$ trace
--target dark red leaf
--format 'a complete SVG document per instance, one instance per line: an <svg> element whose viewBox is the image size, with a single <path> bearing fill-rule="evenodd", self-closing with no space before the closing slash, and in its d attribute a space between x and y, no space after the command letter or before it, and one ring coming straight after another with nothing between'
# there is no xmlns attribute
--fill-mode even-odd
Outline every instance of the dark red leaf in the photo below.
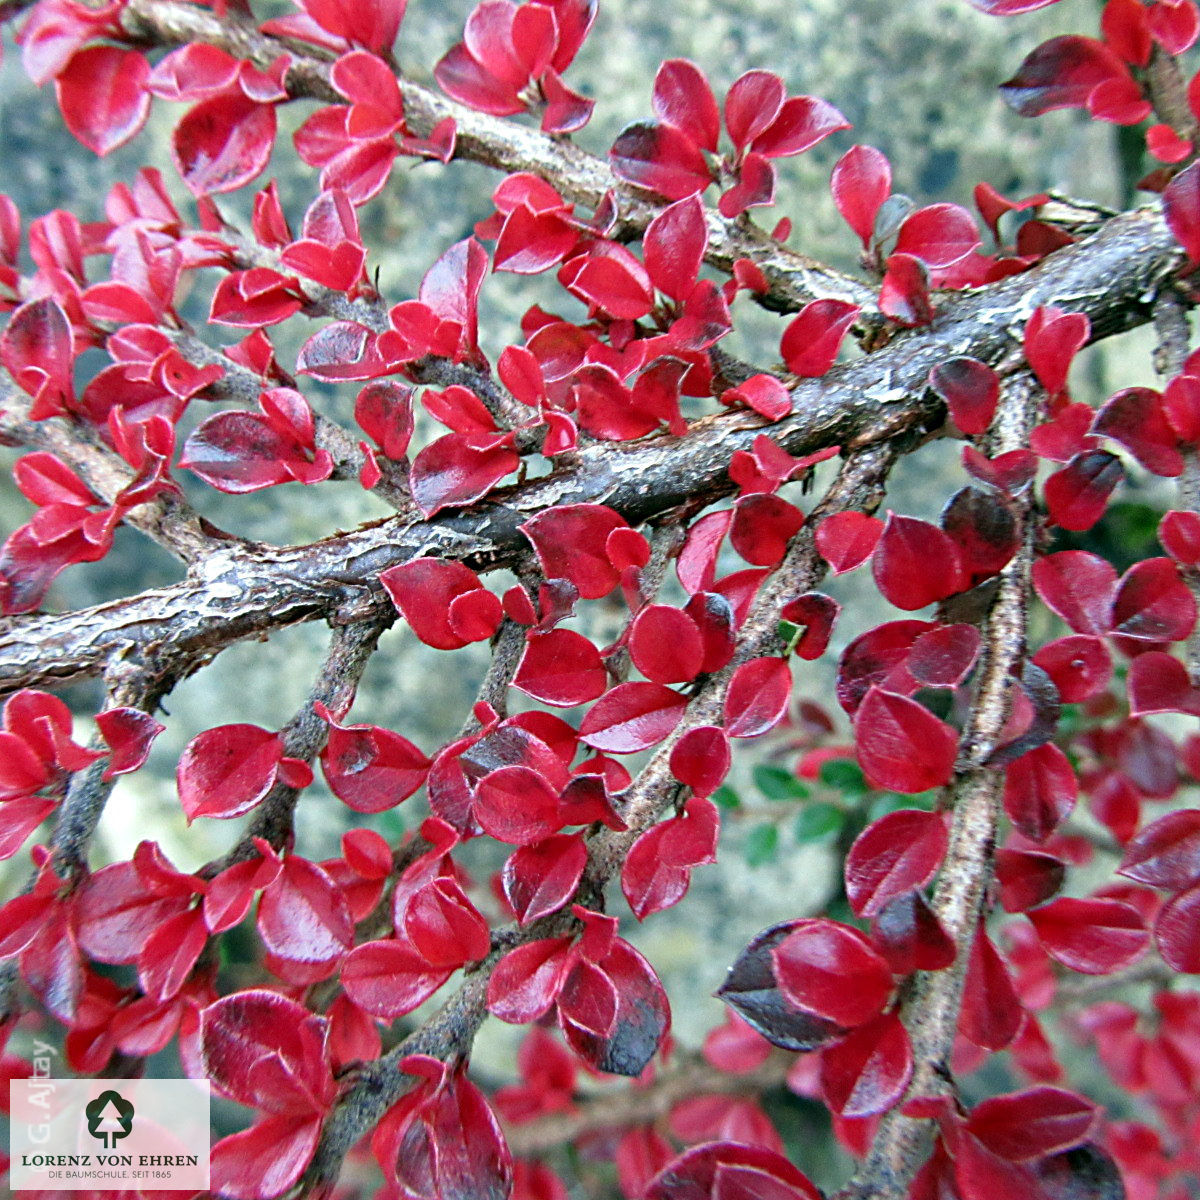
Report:
<svg viewBox="0 0 1200 1200"><path fill-rule="evenodd" d="M1138 882L1174 891L1190 888L1200 880L1200 809L1183 809L1158 818L1134 837L1127 845L1118 872Z"/></svg>
<svg viewBox="0 0 1200 1200"><path fill-rule="evenodd" d="M1193 163L1173 178L1164 190L1162 195L1163 211L1169 228L1192 262L1200 261L1200 164Z"/></svg>
<svg viewBox="0 0 1200 1200"><path fill-rule="evenodd" d="M1183 471L1184 461L1178 447L1179 435L1169 421L1160 394L1150 388L1134 387L1121 390L1110 397L1096 415L1090 432L1116 440L1132 453L1139 463L1153 473L1167 477L1176 477Z"/></svg>
<svg viewBox="0 0 1200 1200"><path fill-rule="evenodd" d="M1112 602L1111 631L1126 637L1148 642L1179 641L1188 638L1196 624L1197 614L1196 601L1180 574L1177 564L1168 557L1143 559L1129 569L1122 578Z"/></svg>
<svg viewBox="0 0 1200 1200"><path fill-rule="evenodd" d="M1091 95L1100 85L1129 79L1128 70L1118 55L1101 42L1087 37L1069 35L1052 38L1039 46L1026 57L1015 76L1001 85L1000 91L1007 103L1021 116L1034 117L1055 109L1087 107Z"/></svg>
<svg viewBox="0 0 1200 1200"><path fill-rule="evenodd" d="M999 398L999 378L990 367L976 359L968 357L956 357L939 364L931 370L929 378L931 387L947 404L952 419L963 433L973 436L984 433L990 424Z"/></svg>
<svg viewBox="0 0 1200 1200"><path fill-rule="evenodd" d="M1172 897L1161 909L1155 921L1154 932L1156 946L1163 959L1172 970L1181 973L1200 974L1200 886L1194 886Z"/></svg>
<svg viewBox="0 0 1200 1200"><path fill-rule="evenodd" d="M672 774L682 783L691 788L695 796L704 798L709 796L722 784L731 764L731 754L728 736L723 729L713 726L699 726L688 730L672 748L669 763Z"/></svg>
<svg viewBox="0 0 1200 1200"><path fill-rule="evenodd" d="M1125 477L1119 459L1104 451L1094 450L1077 455L1064 467L1047 478L1044 487L1044 495L1051 520L1064 529L1083 532L1093 527L1104 514L1109 497Z"/></svg>
<svg viewBox="0 0 1200 1200"><path fill-rule="evenodd" d="M1038 842L1046 840L1069 814L1074 806L1077 795L1077 783L1074 771L1065 754L1055 744L1047 742L1010 762L1005 774L1004 808L1010 819L1024 835Z"/></svg>
<svg viewBox="0 0 1200 1200"><path fill-rule="evenodd" d="M817 527L816 544L820 553L829 563L836 575L853 569L867 560L874 550L885 525L878 519L856 511L831 514L824 518Z"/></svg>
<svg viewBox="0 0 1200 1200"><path fill-rule="evenodd" d="M964 989L962 1009L959 1025L960 1033L974 1044L989 1050L998 1051L1009 1045L1017 1035L1025 1016L1021 1001L1005 963L981 926L977 931L972 944Z"/></svg>
<svg viewBox="0 0 1200 1200"><path fill-rule="evenodd" d="M559 707L569 707L594 700L604 692L608 679L600 654L591 641L572 630L554 629L543 632L531 631L527 638L527 644L513 682L516 687L544 703Z"/></svg>
<svg viewBox="0 0 1200 1200"><path fill-rule="evenodd" d="M1023 912L1049 899L1059 891L1064 880L1066 867L1063 861L1048 854L1012 849L999 849L995 857L995 875L1000 888L1000 897L1003 908L1010 913Z"/></svg>

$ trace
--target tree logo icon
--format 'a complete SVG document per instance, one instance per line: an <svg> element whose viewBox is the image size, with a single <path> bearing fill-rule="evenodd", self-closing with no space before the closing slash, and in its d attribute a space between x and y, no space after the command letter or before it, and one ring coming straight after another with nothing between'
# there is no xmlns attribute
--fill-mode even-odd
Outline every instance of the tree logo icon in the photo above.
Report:
<svg viewBox="0 0 1200 1200"><path fill-rule="evenodd" d="M112 1150L116 1141L129 1135L135 1110L134 1105L114 1090L105 1091L85 1106L89 1135L102 1141L105 1149Z"/></svg>

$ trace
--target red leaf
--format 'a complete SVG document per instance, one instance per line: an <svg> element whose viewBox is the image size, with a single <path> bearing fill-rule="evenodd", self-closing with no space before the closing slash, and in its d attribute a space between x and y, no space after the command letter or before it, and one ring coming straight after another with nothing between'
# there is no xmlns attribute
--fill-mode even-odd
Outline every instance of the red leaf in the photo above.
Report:
<svg viewBox="0 0 1200 1200"><path fill-rule="evenodd" d="M1063 551L1035 560L1032 572L1034 585L1043 602L1076 632L1082 634L1103 635L1109 632L1112 600L1117 580L1116 570L1102 558L1084 551Z"/></svg>
<svg viewBox="0 0 1200 1200"><path fill-rule="evenodd" d="M543 777L529 767L515 765L502 767L485 775L477 785L473 807L473 814L486 833L500 841L516 845L531 845L557 832L563 824L558 794Z"/></svg>
<svg viewBox="0 0 1200 1200"><path fill-rule="evenodd" d="M241 815L260 803L274 784L284 749L283 742L279 735L248 724L215 727L193 738L184 751L177 768L177 783L181 803L189 823L200 815L225 819Z"/></svg>
<svg viewBox="0 0 1200 1200"><path fill-rule="evenodd" d="M894 1011L856 1029L844 1039L824 1049L821 1054L820 1073L822 1095L831 1109L842 1117L859 1118L883 1113L898 1102L911 1080L913 1065L912 1047L906 1029Z"/></svg>
<svg viewBox="0 0 1200 1200"><path fill-rule="evenodd" d="M701 150L683 133L671 126L648 122L636 122L626 127L618 136L609 154L610 161L616 174L625 180L658 193L670 200L681 200L705 190L712 181L710 170Z"/></svg>
<svg viewBox="0 0 1200 1200"><path fill-rule="evenodd" d="M661 64L655 78L652 99L654 111L661 121L676 128L697 146L715 153L721 124L716 101L705 77L698 67L688 60L674 59L665 61Z"/></svg>
<svg viewBox="0 0 1200 1200"><path fill-rule="evenodd" d="M243 1104L276 1114L305 1115L323 1112L332 1103L335 1087L324 1046L326 1021L278 993L260 989L233 993L206 1007L199 1017L204 1071L220 1091Z"/></svg>
<svg viewBox="0 0 1200 1200"><path fill-rule="evenodd" d="M801 922L791 921L771 927L753 938L728 971L726 980L715 994L735 1010L750 1026L773 1044L792 1051L809 1051L843 1035L847 1031L837 1024L797 1009L785 999L774 974L773 952Z"/></svg>
<svg viewBox="0 0 1200 1200"><path fill-rule="evenodd" d="M166 727L146 713L134 708L121 707L100 712L95 719L101 736L112 752L110 762L103 775L105 783L118 775L133 772L145 763L154 740Z"/></svg>
<svg viewBox="0 0 1200 1200"><path fill-rule="evenodd" d="M507 858L502 874L503 890L521 925L526 925L539 918L559 910L574 896L587 863L587 848L579 834L553 836L533 844L518 848Z"/></svg>
<svg viewBox="0 0 1200 1200"><path fill-rule="evenodd" d="M1163 906L1156 919L1154 932L1157 949L1168 966L1178 973L1200 974L1200 886L1195 886L1174 896Z"/></svg>
<svg viewBox="0 0 1200 1200"><path fill-rule="evenodd" d="M150 96L146 88L150 67L142 53L113 46L96 45L78 51L55 80L57 99L67 128L87 148L102 156L128 141L142 128L150 109Z"/></svg>
<svg viewBox="0 0 1200 1200"><path fill-rule="evenodd" d="M240 1200L273 1200L294 1184L313 1157L321 1130L321 1119L317 1116L279 1115L261 1119L245 1130L222 1138L212 1148L210 1185L214 1193Z"/></svg>
<svg viewBox="0 0 1200 1200"><path fill-rule="evenodd" d="M258 103L240 92L222 94L200 102L186 113L175 129L172 142L173 157L183 181L196 196L233 191L255 178L265 167L272 151L276 132L276 116L274 105Z"/></svg>
<svg viewBox="0 0 1200 1200"><path fill-rule="evenodd" d="M990 367L976 359L964 356L949 359L935 366L929 373L930 386L947 404L952 419L961 431L971 437L986 432L995 413L1000 391L999 378Z"/></svg>
<svg viewBox="0 0 1200 1200"><path fill-rule="evenodd" d="M569 954L572 939L565 937L533 941L517 947L501 959L488 980L487 1005L489 1011L503 1021L516 1024L525 1024L545 1014L555 1002L572 959Z"/></svg>
<svg viewBox="0 0 1200 1200"><path fill-rule="evenodd" d="M980 244L981 239L973 217L967 210L955 204L941 203L920 208L908 216L901 225L894 252L918 258L931 268L944 268L962 259Z"/></svg>
<svg viewBox="0 0 1200 1200"><path fill-rule="evenodd" d="M954 731L913 700L871 687L855 714L854 723L858 761L868 778L877 786L905 794L913 794L946 784L952 776L957 751L957 740Z"/></svg>
<svg viewBox="0 0 1200 1200"><path fill-rule="evenodd" d="M608 679L600 654L592 642L577 632L563 629L555 629L543 632L531 631L513 683L518 688L544 703L558 707L570 707L593 700L604 692Z"/></svg>
<svg viewBox="0 0 1200 1200"><path fill-rule="evenodd" d="M904 610L917 610L963 590L967 583L960 555L956 544L944 531L924 521L889 513L887 522L873 556L872 571L879 590L890 603Z"/></svg>
<svg viewBox="0 0 1200 1200"><path fill-rule="evenodd" d="M423 784L431 762L417 747L397 733L372 725L339 725L326 711L319 712L330 724L329 740L321 753L321 765L330 790L353 810L365 813L381 812L393 807L409 797Z"/></svg>
<svg viewBox="0 0 1200 1200"><path fill-rule="evenodd" d="M647 679L660 684L692 681L701 670L704 658L704 643L695 621L683 611L668 605L656 604L643 608L631 625L628 646L633 663Z"/></svg>
<svg viewBox="0 0 1200 1200"><path fill-rule="evenodd" d="M1043 646L1034 656L1033 662L1048 674L1064 703L1080 703L1101 694L1107 687L1112 675L1112 662L1104 642L1095 636L1075 635L1062 638Z"/></svg>
<svg viewBox="0 0 1200 1200"><path fill-rule="evenodd" d="M1176 477L1182 473L1185 461L1178 447L1180 436L1169 420L1160 393L1146 387L1134 387L1121 390L1108 399L1096 415L1091 428L1092 433L1113 439L1130 451L1141 465L1153 473L1167 477Z"/></svg>
<svg viewBox="0 0 1200 1200"><path fill-rule="evenodd" d="M822 99L811 96L795 96L786 100L775 119L765 131L752 140L751 150L768 158L787 157L803 153L837 131L851 128L851 124L837 108Z"/></svg>
<svg viewBox="0 0 1200 1200"><path fill-rule="evenodd" d="M264 943L271 953L289 961L318 964L333 963L353 945L353 926L344 896L330 877L316 865L294 855L285 858L282 873L263 891L256 925Z"/></svg>
<svg viewBox="0 0 1200 1200"><path fill-rule="evenodd" d="M138 957L138 979L144 993L158 1002L169 1000L179 992L204 948L208 938L203 911L199 906L178 914L159 924L146 940Z"/></svg>
<svg viewBox="0 0 1200 1200"><path fill-rule="evenodd" d="M1160 817L1140 832L1127 845L1118 873L1138 882L1178 892L1200 882L1200 809L1183 809Z"/></svg>
<svg viewBox="0 0 1200 1200"><path fill-rule="evenodd" d="M1158 534L1159 540L1170 556L1183 566L1194 566L1200 563L1200 513L1180 510L1171 510L1164 515L1159 525Z"/></svg>
<svg viewBox="0 0 1200 1200"><path fill-rule="evenodd" d="M1068 968L1085 974L1104 975L1125 968L1142 956L1148 946L1149 938L1141 915L1131 906L1116 900L1060 898L1028 914L1047 953Z"/></svg>
<svg viewBox="0 0 1200 1200"><path fill-rule="evenodd" d="M723 729L713 726L700 726L688 730L672 748L669 763L671 772L681 783L691 788L695 796L703 798L710 796L723 781L731 765L731 754L728 736Z"/></svg>
<svg viewBox="0 0 1200 1200"><path fill-rule="evenodd" d="M1126 683L1131 716L1139 716L1159 712L1177 712L1200 715L1200 690L1193 685L1183 664L1167 653L1152 651L1137 656L1130 668Z"/></svg>
<svg viewBox="0 0 1200 1200"><path fill-rule="evenodd" d="M1036 10L1058 2L1058 0L968 0L974 7L990 15L1001 16L1015 15Z"/></svg>
<svg viewBox="0 0 1200 1200"><path fill-rule="evenodd" d="M1104 514L1109 497L1125 476L1118 458L1106 452L1094 450L1076 456L1064 467L1050 476L1044 484L1044 495L1051 520L1065 530L1082 531L1092 528Z"/></svg>
<svg viewBox="0 0 1200 1200"><path fill-rule="evenodd" d="M1001 85L1000 90L1006 102L1022 117L1038 116L1055 109L1087 107L1093 92L1103 84L1129 80L1128 69L1116 53L1096 39L1070 35L1052 38L1039 46L1026 57L1015 76Z"/></svg>
<svg viewBox="0 0 1200 1200"><path fill-rule="evenodd" d="M892 994L893 982L890 968L864 935L854 928L823 918L796 921L787 935L772 951L775 978L788 1001L807 1012L847 1028L863 1025L880 1014Z"/></svg>
<svg viewBox="0 0 1200 1200"><path fill-rule="evenodd" d="M1024 340L1024 350L1027 361L1043 385L1053 397L1065 388L1070 366L1076 354L1087 342L1091 333L1089 320L1085 314L1067 313L1055 307L1040 307L1034 311L1026 325Z"/></svg>
<svg viewBox="0 0 1200 1200"><path fill-rule="evenodd" d="M711 1142L689 1149L666 1166L649 1184L644 1194L644 1200L820 1200L821 1192L782 1155L767 1148L731 1142Z"/></svg>
<svg viewBox="0 0 1200 1200"><path fill-rule="evenodd" d="M1196 623L1197 615L1196 601L1173 560L1161 557L1142 560L1129 569L1122 578L1112 603L1111 630L1125 637L1147 642L1180 641L1189 637Z"/></svg>
<svg viewBox="0 0 1200 1200"><path fill-rule="evenodd" d="M1025 1091L986 1099L975 1106L964 1127L985 1145L991 1153L1009 1161L1026 1162L1070 1149L1087 1140L1096 1123L1097 1107L1074 1093L1051 1087L1037 1087Z"/></svg>
<svg viewBox="0 0 1200 1200"><path fill-rule="evenodd" d="M873 552L885 526L878 519L854 510L832 514L824 518L817 527L816 536L817 549L830 565L836 575L852 570L867 560Z"/></svg>
<svg viewBox="0 0 1200 1200"><path fill-rule="evenodd" d="M499 626L503 613L499 599L480 587L478 577L461 562L428 558L418 558L381 572L380 581L419 639L437 649L451 650L491 636ZM461 597L479 593L480 608L477 612L461 613L457 626L453 619L452 605Z"/></svg>
<svg viewBox="0 0 1200 1200"><path fill-rule="evenodd" d="M340 979L345 992L358 1007L376 1017L389 1021L411 1012L433 995L452 974L452 969L434 967L404 939L391 939L366 943L354 949L343 959L340 970Z"/></svg>
<svg viewBox="0 0 1200 1200"><path fill-rule="evenodd" d="M411 466L410 483L414 500L424 515L428 518L444 508L468 506L484 496L504 477L517 469L520 459L516 451L496 437L449 433L426 446L418 453Z"/></svg>
<svg viewBox="0 0 1200 1200"><path fill-rule="evenodd" d="M1163 191L1162 198L1164 216L1172 234L1184 249L1190 261L1195 262L1200 261L1200 164L1193 163L1174 177Z"/></svg>
<svg viewBox="0 0 1200 1200"><path fill-rule="evenodd" d="M1008 765L1005 776L1004 811L1023 834L1035 841L1045 841L1069 814L1074 806L1077 794L1077 784L1074 771L1064 753L1053 743L1048 742L1020 756Z"/></svg>
<svg viewBox="0 0 1200 1200"><path fill-rule="evenodd" d="M855 915L861 918L875 917L892 899L928 883L940 866L948 845L946 823L941 815L920 810L900 810L885 815L868 826L856 839L845 860L846 896Z"/></svg>
<svg viewBox="0 0 1200 1200"><path fill-rule="evenodd" d="M995 855L995 869L1002 905L1007 913L1023 912L1049 899L1059 891L1065 878L1065 862L1048 854L1000 848Z"/></svg>
<svg viewBox="0 0 1200 1200"><path fill-rule="evenodd" d="M810 301L784 330L781 341L781 354L789 370L799 377L818 377L826 374L835 361L844 336L860 311L860 307L849 302L830 299Z"/></svg>
<svg viewBox="0 0 1200 1200"><path fill-rule="evenodd" d="M519 527L532 544L547 578L567 578L575 585L582 599L596 599L608 594L619 583L619 576L606 554L605 547L608 536L616 529L626 527L626 522L612 509L595 503L551 507Z"/></svg>
<svg viewBox="0 0 1200 1200"><path fill-rule="evenodd" d="M658 683L629 682L618 685L607 693L589 710L580 727L581 740L594 748L609 753L632 753L655 745L667 737L679 722L687 706L687 698Z"/></svg>
<svg viewBox="0 0 1200 1200"><path fill-rule="evenodd" d="M490 950L490 931L486 921L466 896L459 884L453 878L439 877L421 887L409 897L403 911L402 929L414 948L430 965L438 968L455 969L467 963L484 959Z"/></svg>
<svg viewBox="0 0 1200 1200"><path fill-rule="evenodd" d="M730 542L739 555L749 563L758 566L773 566L782 561L791 538L804 526L804 515L798 508L778 496L761 493L741 497L735 506L733 521L730 528Z"/></svg>
<svg viewBox="0 0 1200 1200"><path fill-rule="evenodd" d="M880 208L890 193L892 179L890 165L885 155L872 146L856 145L844 154L835 166L831 178L831 190L836 207L843 218L860 239L865 249L873 239L876 217Z"/></svg>
<svg viewBox="0 0 1200 1200"><path fill-rule="evenodd" d="M928 324L933 320L933 314L928 267L921 259L907 254L893 253L886 261L886 271L881 287L879 301L881 311L899 324L912 327Z"/></svg>
<svg viewBox="0 0 1200 1200"><path fill-rule="evenodd" d="M786 659L765 656L742 664L736 670L730 682L724 705L724 726L730 737L755 737L774 727L785 716L790 698L792 680L790 667Z"/></svg>
<svg viewBox="0 0 1200 1200"><path fill-rule="evenodd" d="M1023 1007L1005 963L987 936L986 931L980 925L972 944L965 983L959 1028L963 1036L978 1046L995 1051L1003 1050L1017 1035L1025 1016Z"/></svg>
<svg viewBox="0 0 1200 1200"><path fill-rule="evenodd" d="M649 225L643 237L643 249L646 268L656 289L677 301L685 301L696 285L708 239L704 210L698 197L690 197L665 208ZM659 78L671 64L665 62L659 73Z"/></svg>
<svg viewBox="0 0 1200 1200"><path fill-rule="evenodd" d="M921 892L911 891L896 897L883 907L871 921L871 936L876 946L886 959L894 975L907 975L917 970L930 971L941 970L951 965L957 956L955 944L935 915Z"/></svg>
<svg viewBox="0 0 1200 1200"><path fill-rule="evenodd" d="M677 903L687 892L692 866L715 862L719 821L715 805L710 800L695 798L689 802L683 815L657 824L637 838L628 852L621 870L621 888L637 920Z"/></svg>

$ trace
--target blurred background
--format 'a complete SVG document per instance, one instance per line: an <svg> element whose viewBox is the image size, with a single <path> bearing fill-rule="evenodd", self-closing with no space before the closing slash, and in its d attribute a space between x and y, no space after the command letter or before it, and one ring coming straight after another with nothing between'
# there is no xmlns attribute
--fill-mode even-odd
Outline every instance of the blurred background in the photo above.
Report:
<svg viewBox="0 0 1200 1200"><path fill-rule="evenodd" d="M575 140L602 155L625 123L649 116L653 77L662 59L687 56L702 67L718 96L751 67L776 70L792 93L814 93L837 105L855 125L799 158L779 160L778 206L753 214L768 229L783 215L793 219L792 247L853 270L858 246L829 201L828 177L835 160L854 142L872 143L891 158L897 189L920 203L947 200L970 206L972 185L984 180L1012 198L1052 188L1115 207L1127 205L1146 165L1125 153L1118 132L1065 111L1027 122L1007 110L995 90L1035 45L1061 31L1093 32L1097 5L1075 0L1009 21L984 17L962 0L672 0L602 0L597 23L566 81L597 100L595 117ZM614 887L611 907L668 985L679 1044L694 1049L723 1013L711 994L746 941L766 925L836 906L839 854L863 825L898 799L865 796L855 767L844 763L803 784L793 776L798 749L822 724L815 710L798 710L793 725L770 739L739 748L725 802L721 862L696 871L687 901L637 928ZM280 728L302 703L328 640L328 629L311 624L233 647L167 697L166 726L145 769L119 782L101 824L93 865L128 856L141 838L156 838L179 868L193 869L234 843L244 822L201 821L187 829L175 795L174 766L185 743L206 728L235 721ZM130 144L99 161L72 140L60 121L51 88L32 87L10 42L0 71L0 184L28 219L59 207L99 221L109 186L147 164L160 167L183 213L195 213L170 164L170 133L183 107L156 102L148 127ZM401 159L385 192L359 212L365 240L388 302L410 298L433 259L489 214L498 175L468 163L410 165ZM486 646L438 655L399 624L385 636L366 674L351 717L397 729L429 753L457 734L487 662ZM187 495L211 521L239 535L276 543L306 542L387 513L355 483L291 484L243 497L225 497L179 471ZM104 562L70 568L53 586L46 607L68 610L175 580L179 566L138 534L123 530ZM460 35L470 0L411 0L395 53L405 72L422 81ZM853 575L828 586L846 608L826 658L797 668L797 698L823 702L839 651L868 625L895 617L865 580ZM931 519L962 481L956 442L925 447L898 474L889 507ZM260 181L219 204L232 219L245 218L253 192L275 177L294 228L317 191L317 175L294 155L289 136L312 105L283 107L276 156ZM519 317L533 302L561 305L550 280L497 275L484 284L481 312L486 352L520 340ZM1094 402L1119 386L1151 380L1147 337L1137 332L1081 357L1073 378L1079 398ZM805 1142L797 1161L819 1181L838 1177L845 1165L812 1108L781 1091L769 1104L789 1139ZM1093 538L1132 559L1152 536L1160 505L1143 477L1135 476ZM299 851L315 860L333 854L355 815L329 795L319 777L299 805ZM756 310L743 297L736 306L737 353L764 368L776 362L784 319ZM516 1030L491 1021L479 1039L475 1064L491 1080L511 1079ZM303 385L313 407L350 425L355 387ZM420 794L372 823L393 841L420 823L425 804ZM6 535L30 516L6 469L0 472L0 533ZM603 645L619 632L622 607L593 604L579 627ZM271 332L285 366L312 328L297 321ZM88 727L101 698L93 685L62 691ZM184 312L202 326L215 277L198 278ZM0 890L8 896L27 872L27 859L0 864ZM470 861L482 883L502 859L485 852ZM837 742L847 731L835 704L822 702ZM254 4L259 17L291 11L289 4ZM97 353L80 364L85 375L103 362ZM215 345L236 331L209 329ZM18 456L2 449L5 469ZM510 579L487 582L501 592Z"/></svg>

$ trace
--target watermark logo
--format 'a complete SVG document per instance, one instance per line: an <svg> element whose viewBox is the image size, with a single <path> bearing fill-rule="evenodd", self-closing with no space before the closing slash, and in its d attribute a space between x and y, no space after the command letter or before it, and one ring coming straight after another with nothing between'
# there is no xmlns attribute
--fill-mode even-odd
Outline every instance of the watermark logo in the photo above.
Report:
<svg viewBox="0 0 1200 1200"><path fill-rule="evenodd" d="M207 1080L164 1080L60 1079L37 1075L33 1078L10 1081L10 1183L13 1190L104 1192L134 1189L195 1191L208 1189L210 1160L209 1087Z"/></svg>
<svg viewBox="0 0 1200 1200"><path fill-rule="evenodd" d="M109 1089L85 1106L88 1130L92 1137L101 1141L106 1149L113 1149L116 1141L130 1135L135 1107L116 1091Z"/></svg>

